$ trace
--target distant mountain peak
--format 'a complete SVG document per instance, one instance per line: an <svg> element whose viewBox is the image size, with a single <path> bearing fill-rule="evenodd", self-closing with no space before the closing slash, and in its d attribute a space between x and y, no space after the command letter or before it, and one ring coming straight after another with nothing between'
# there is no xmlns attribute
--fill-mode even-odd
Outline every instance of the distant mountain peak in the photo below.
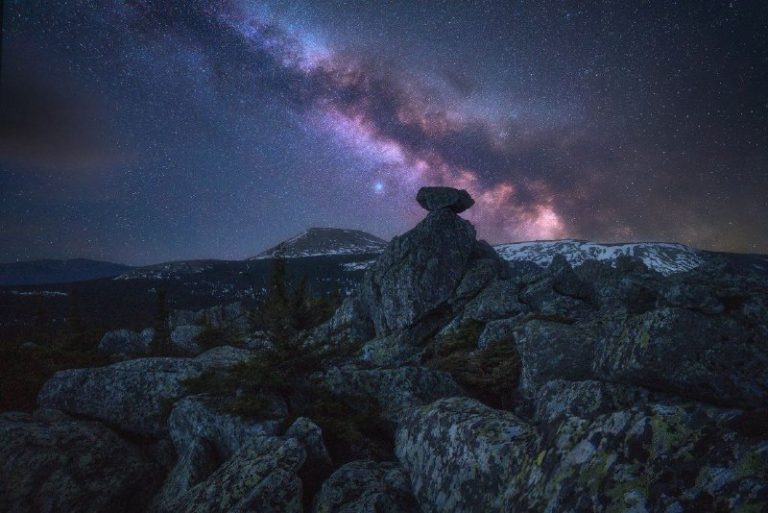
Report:
<svg viewBox="0 0 768 513"><path fill-rule="evenodd" d="M385 240L360 230L319 227L311 227L303 232L276 245L251 258L253 260L271 258L281 255L286 258L295 258L321 256L356 255L361 254L376 254L382 252L387 243Z"/></svg>

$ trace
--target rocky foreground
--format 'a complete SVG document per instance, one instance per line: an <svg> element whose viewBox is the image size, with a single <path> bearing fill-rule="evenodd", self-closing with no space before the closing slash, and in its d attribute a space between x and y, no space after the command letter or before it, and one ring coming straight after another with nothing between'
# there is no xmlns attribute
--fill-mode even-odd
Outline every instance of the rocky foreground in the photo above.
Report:
<svg viewBox="0 0 768 513"><path fill-rule="evenodd" d="M395 238L330 321L302 337L303 347L328 349L329 356L312 378L335 394L361 396L378 409L391 448L387 456L336 461L326 445L329 438L310 417L290 418L286 404L274 399L261 418L245 418L222 411L215 393L194 393L183 384L191 378L222 370L259 355L267 342L251 332L244 348L216 347L206 351L195 342L202 321L249 330L237 309L227 308L177 315L171 327L173 341L188 357L144 357L152 334L123 332L106 336L101 348L119 361L107 367L60 371L41 389L36 412L0 414L0 511L17 512L399 512L768 512L768 283L764 275L740 273L714 262L688 272L662 276L633 258L620 258L615 267L589 260L574 270L564 258L555 258L549 268L503 262L458 213L472 206L472 200L463 190L422 189L417 200L430 214L410 232ZM353 356L340 356L336 348L355 349Z"/></svg>

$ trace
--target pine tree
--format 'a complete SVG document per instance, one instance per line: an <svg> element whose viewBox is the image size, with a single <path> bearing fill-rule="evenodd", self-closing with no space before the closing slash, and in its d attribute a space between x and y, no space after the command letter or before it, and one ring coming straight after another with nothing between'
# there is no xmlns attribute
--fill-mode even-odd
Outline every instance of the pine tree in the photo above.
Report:
<svg viewBox="0 0 768 513"><path fill-rule="evenodd" d="M155 331L152 346L153 352L157 354L170 354L172 349L168 324L168 320L169 314L167 304L167 296L165 288L159 287L156 293L156 310L154 328Z"/></svg>
<svg viewBox="0 0 768 513"><path fill-rule="evenodd" d="M67 319L68 329L68 346L73 349L84 349L85 341L85 326L81 315L80 298L79 290L75 287L70 290L70 311Z"/></svg>
<svg viewBox="0 0 768 513"><path fill-rule="evenodd" d="M262 305L262 322L270 337L277 343L286 343L297 335L299 329L298 321L300 305L295 293L291 293L288 281L286 260L282 253L278 252L273 260L272 273L269 289Z"/></svg>
<svg viewBox="0 0 768 513"><path fill-rule="evenodd" d="M33 317L35 321L36 326L40 327L44 326L48 328L50 321L50 315L44 298L41 294L37 296L35 296L34 305L33 304L34 312Z"/></svg>

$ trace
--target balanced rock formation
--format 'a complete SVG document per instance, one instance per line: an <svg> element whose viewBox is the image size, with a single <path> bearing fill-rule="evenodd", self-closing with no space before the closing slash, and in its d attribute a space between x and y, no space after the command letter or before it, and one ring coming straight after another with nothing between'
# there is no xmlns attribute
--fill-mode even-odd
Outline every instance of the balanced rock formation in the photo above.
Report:
<svg viewBox="0 0 768 513"><path fill-rule="evenodd" d="M467 302L486 285L505 273L506 266L487 243L477 240L474 227L456 214L467 209L474 203L466 191L442 187L430 187L420 189L417 197L420 203L430 211L424 220L407 233L392 240L379 258L366 273L357 292L324 328L323 334L337 333L348 325L347 336L355 341L366 341L357 337L373 335L365 351L366 359L374 363L404 363L418 356L425 340L431 336Z"/></svg>

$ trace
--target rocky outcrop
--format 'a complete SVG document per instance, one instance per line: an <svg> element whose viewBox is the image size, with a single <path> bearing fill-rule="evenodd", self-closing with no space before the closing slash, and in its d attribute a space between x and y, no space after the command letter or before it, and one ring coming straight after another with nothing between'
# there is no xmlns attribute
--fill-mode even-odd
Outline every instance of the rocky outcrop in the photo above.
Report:
<svg viewBox="0 0 768 513"><path fill-rule="evenodd" d="M136 470L152 455L156 467L171 468L152 504L152 512L201 511L269 511L364 512L609 512L768 511L768 286L765 276L706 264L686 273L663 276L632 257L619 257L613 266L589 261L575 268L559 255L545 268L525 263L503 264L488 245L476 239L473 226L456 215L473 204L466 192L434 187L420 191L418 201L430 212L412 231L394 239L329 322L297 341L308 354L300 371L280 376L304 375L300 392L282 377L277 385L236 386L230 395L260 393L272 403L254 420L222 413L213 394L189 396L183 381L211 369L223 370L253 354L246 350L219 346L195 358L143 358L100 368L58 372L40 392L40 403L82 418L95 419L143 444L140 451L100 424L61 416L60 426L41 417L8 417L0 426L14 425L8 459L42 470L27 482L12 475L14 508L33 494L61 493L63 509L78 496L95 511L114 501L110 492L95 500L82 484L60 491L44 477L49 468L62 469L70 456L66 428L95 442L95 455L66 465L88 476L90 457L103 458L106 473L121 472L107 456L107 445L127 460L127 482L111 475L102 486L131 491ZM170 324L191 353L204 327L226 331L243 317L224 308L175 313ZM132 345L131 334L114 336L115 347ZM259 348L278 345L249 333ZM55 455L37 462L38 445ZM397 464L361 460L368 459L398 459ZM79 437L70 442L78 450L86 445ZM318 418L299 417L285 430L293 414Z"/></svg>
<svg viewBox="0 0 768 513"><path fill-rule="evenodd" d="M59 409L73 415L99 420L120 430L144 436L159 438L167 433L167 419L174 402L188 393L183 381L203 374L205 370L230 366L248 356L250 352L228 348L216 348L195 358L145 358L126 361L99 368L75 369L59 371L44 385L38 397L38 403L42 407Z"/></svg>
<svg viewBox="0 0 768 513"><path fill-rule="evenodd" d="M331 368L324 377L332 390L357 391L377 401L397 427L396 451L424 511L613 511L681 511L727 505L727 510L762 507L764 487L756 485L764 473L765 443L751 438L759 421L739 420L752 428L734 431L728 418L755 419L750 410L768 407L768 298L764 279L702 268L685 274L662 276L631 257L618 258L615 267L590 261L575 270L564 257L555 256L547 269L519 264L512 270L498 264L475 239L473 227L454 214L468 206L458 191L420 191L419 202L431 213L410 232L394 239L377 263L368 271L359 290L338 319L369 319L373 327L359 354L373 369L353 365ZM433 383L421 387L403 376L421 368L425 344L431 341L444 354L454 351L450 365L460 366L457 355L470 356L490 351L519 359L520 382L517 392L498 403L516 402L514 413L494 409L460 396L465 392ZM714 472L710 477L686 474L685 460L701 457ZM743 470L747 460L756 465L748 473ZM718 486L701 484L708 480L718 480Z"/></svg>
<svg viewBox="0 0 768 513"><path fill-rule="evenodd" d="M411 492L410 482L407 475L396 462L353 461L335 471L324 484L315 499L313 513L421 513L418 505Z"/></svg>
<svg viewBox="0 0 768 513"><path fill-rule="evenodd" d="M396 455L410 476L413 490L424 513L483 511L487 513L508 511L512 500L526 488L522 472L526 462L535 458L538 438L532 427L511 413L491 409L473 400L464 398L451 398L437 401L430 405L412 410L400 423L396 437Z"/></svg>
<svg viewBox="0 0 768 513"><path fill-rule="evenodd" d="M25 513L29 512L52 513L75 511L86 513L130 513L143 510L159 483L162 468L147 459L140 450L99 423L77 420L55 410L39 410L33 414L21 413L5 413L0 415L0 510L9 513Z"/></svg>
<svg viewBox="0 0 768 513"><path fill-rule="evenodd" d="M734 412L691 404L652 404L594 416L588 419L568 414L560 416L560 422L549 422L538 426L509 413L491 409L471 399L443 399L412 411L398 428L396 451L400 462L411 477L414 492L423 512L594 511L758 511L768 507L768 441L741 436L728 427Z"/></svg>
<svg viewBox="0 0 768 513"><path fill-rule="evenodd" d="M466 192L447 188L425 188L419 191L419 201L431 212L414 229L392 240L380 257L366 273L359 287L330 321L316 331L310 338L314 343L320 341L364 343L363 358L377 365L398 364L418 361L425 342L486 286L506 273L506 266L488 244L478 241L472 224L460 218L457 213L470 207L474 203Z"/></svg>
<svg viewBox="0 0 768 513"><path fill-rule="evenodd" d="M283 431L281 420L288 414L284 404L275 397L271 414L264 414L280 420L248 420L218 411L214 399L204 396L195 396L183 399L177 403L169 419L169 432L178 456L176 464L166 479L152 506L152 512L176 511L180 504L190 498L183 498L197 485L207 482L210 487L226 478L213 475L223 465L245 458L253 458L252 449L242 450L254 443L274 445L276 440L294 439L303 449L302 463L292 468L302 480L326 476L331 472L332 462L324 443L322 432L318 426L308 418L301 417L295 420L282 437L276 436ZM250 474L239 476L233 474L227 478L230 487L237 488L247 484L237 483L237 479L252 479ZM223 505L211 502L210 507L215 509ZM275 494L276 490L267 490L263 493ZM260 461L259 465L272 463Z"/></svg>
<svg viewBox="0 0 768 513"><path fill-rule="evenodd" d="M177 503L191 488L207 479L220 465L222 461L213 443L203 439L193 439L183 452L178 454L177 461L167 476L159 492L155 495L149 509L150 513L161 513L173 510Z"/></svg>
<svg viewBox="0 0 768 513"><path fill-rule="evenodd" d="M555 258L549 269L523 276L518 280L496 280L473 298L440 332L441 336L454 333L469 321L483 325L477 347L482 350L496 342L514 344L522 362L521 392L530 398L545 384L554 379L600 381L635 386L714 404L743 408L765 408L768 404L768 344L764 288L752 278L726 275L711 276L695 271L683 276L665 277L621 259L616 269L595 262L573 271L564 259Z"/></svg>

